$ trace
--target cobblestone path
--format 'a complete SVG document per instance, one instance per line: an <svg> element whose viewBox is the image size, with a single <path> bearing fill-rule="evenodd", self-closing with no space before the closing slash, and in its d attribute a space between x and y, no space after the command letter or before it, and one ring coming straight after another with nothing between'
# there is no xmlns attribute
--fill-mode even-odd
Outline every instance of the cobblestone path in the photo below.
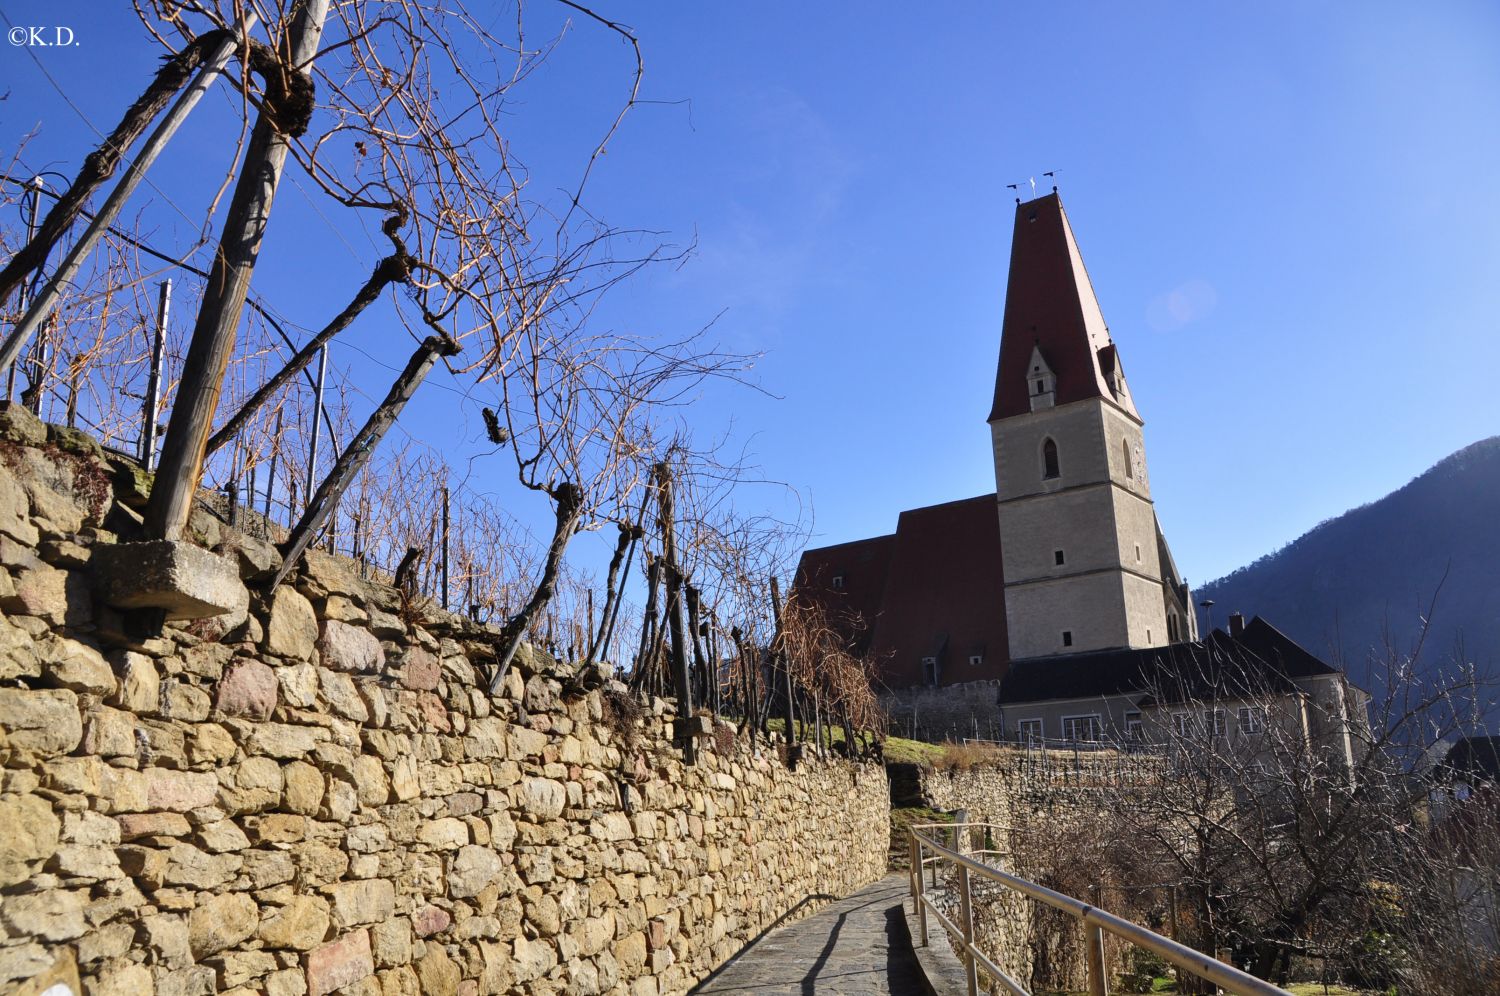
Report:
<svg viewBox="0 0 1500 996"><path fill-rule="evenodd" d="M767 933L693 991L700 994L828 994L832 996L913 996L922 992L921 976L904 920L902 901L909 893L909 879L899 873L829 905L811 917Z"/></svg>

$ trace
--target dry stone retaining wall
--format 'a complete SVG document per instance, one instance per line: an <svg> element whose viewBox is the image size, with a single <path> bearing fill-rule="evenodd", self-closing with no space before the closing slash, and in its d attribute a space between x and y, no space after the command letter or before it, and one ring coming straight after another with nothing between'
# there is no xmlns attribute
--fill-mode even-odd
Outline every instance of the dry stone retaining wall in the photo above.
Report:
<svg viewBox="0 0 1500 996"><path fill-rule="evenodd" d="M1055 876L1066 869L1045 866L1067 850L1052 845L1080 831L1095 832L1119 800L1115 789L1162 774L1160 758L1118 754L1112 751L1044 751L1004 747L988 751L965 769L936 770L923 766L907 772L909 803L946 811L965 810L970 822L997 825L987 841L978 830L970 830L966 847L1008 851L1004 856L987 858L1010 872L1051 887L1067 889ZM1070 918L998 885L975 878L972 900L976 938L982 950L1010 975L1032 989L1078 990L1087 987L1081 929ZM934 901L956 920L958 908L956 877L946 868L938 874ZM1111 967L1118 967L1125 948L1112 942L1108 946ZM1075 887L1073 895L1086 900L1091 896Z"/></svg>
<svg viewBox="0 0 1500 996"><path fill-rule="evenodd" d="M523 652L495 696L476 673L489 635L463 620L429 611L408 623L392 590L319 553L267 602L251 596L231 615L144 632L138 619L105 606L92 587L91 557L136 528L149 481L80 434L39 424L11 406L0 413L0 993L23 992L76 970L86 993L175 996L226 991L271 994L681 993L779 918L812 912L810 897L846 894L885 873L888 785L879 766L811 760L790 771L775 752L724 735L700 741L699 764L687 767L671 741L673 710L657 699L634 715L605 673L573 670ZM196 541L232 559L247 580L264 575L275 551L199 512L191 524Z"/></svg>
<svg viewBox="0 0 1500 996"><path fill-rule="evenodd" d="M933 742L966 738L998 739L1002 736L1001 714L998 702L1000 680L991 679L938 686L919 686L888 690L881 695L881 704L888 714L892 733Z"/></svg>

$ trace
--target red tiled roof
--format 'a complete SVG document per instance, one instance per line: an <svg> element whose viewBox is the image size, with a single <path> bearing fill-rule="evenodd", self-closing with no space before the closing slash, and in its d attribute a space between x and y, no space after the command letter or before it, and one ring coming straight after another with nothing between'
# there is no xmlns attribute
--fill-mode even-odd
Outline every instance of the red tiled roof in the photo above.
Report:
<svg viewBox="0 0 1500 996"><path fill-rule="evenodd" d="M1133 413L1128 396L1114 398L1101 367L1099 352L1110 348L1109 360L1115 362L1108 331L1059 196L1055 192L1017 206L994 400L989 421L1030 412L1028 376L1033 349L1038 347L1056 377L1056 406L1092 397L1111 398Z"/></svg>
<svg viewBox="0 0 1500 996"><path fill-rule="evenodd" d="M822 605L831 623L841 628L850 651L856 656L863 656L868 650L876 619L880 610L896 535L887 535L826 547L806 550L800 559L791 597Z"/></svg>
<svg viewBox="0 0 1500 996"><path fill-rule="evenodd" d="M1005 672L1008 652L999 526L994 494L902 512L895 535L806 551L799 566L796 588L800 597L816 598L829 607L831 615L859 616L869 629L850 632L850 642L856 653L867 653L879 663L885 685L896 688L929 683L922 666L923 657L938 657L940 684L1001 678ZM831 589L831 578L839 573L845 578L842 592ZM970 655L983 654L983 664L969 665Z"/></svg>

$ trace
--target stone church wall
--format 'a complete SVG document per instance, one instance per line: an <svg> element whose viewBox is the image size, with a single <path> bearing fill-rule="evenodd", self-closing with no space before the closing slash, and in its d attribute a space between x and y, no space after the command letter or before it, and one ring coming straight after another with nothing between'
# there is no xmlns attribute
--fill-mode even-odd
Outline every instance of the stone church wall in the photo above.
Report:
<svg viewBox="0 0 1500 996"><path fill-rule="evenodd" d="M620 687L595 668L577 672L522 652L497 694L489 694L481 672L488 633L460 618L402 606L393 589L356 575L348 562L317 554L267 601L254 594L240 613L143 634L92 594L92 555L138 522L145 481L86 437L32 421L12 408L0 411L0 994L27 991L78 972L85 993L175 996L226 991L273 994L681 993L760 933L884 875L889 785L880 766L810 760L790 771L773 748L753 751L724 724L699 741L699 764L688 767L672 741L673 707L658 699L634 713ZM199 542L235 559L246 578L265 572L274 551L198 511L190 529Z"/></svg>

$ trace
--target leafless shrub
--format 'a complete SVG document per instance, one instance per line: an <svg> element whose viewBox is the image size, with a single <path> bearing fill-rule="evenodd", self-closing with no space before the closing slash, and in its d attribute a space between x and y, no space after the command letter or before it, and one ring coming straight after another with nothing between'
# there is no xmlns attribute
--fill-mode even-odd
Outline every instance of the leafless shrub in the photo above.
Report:
<svg viewBox="0 0 1500 996"><path fill-rule="evenodd" d="M1384 684L1370 703L1347 683L1317 697L1266 683L1263 675L1236 672L1233 660L1221 660L1211 674L1167 676L1150 692L1158 717L1146 719L1169 767L1159 776L1097 789L1112 840L1130 842L1127 851L1088 838L1088 826L1021 842L1034 873L1071 895L1100 882L1108 895L1146 895L1161 885L1176 889L1179 939L1283 984L1297 975L1345 979L1379 989L1399 984L1430 992L1442 972L1444 991L1484 991L1492 982L1497 948L1495 811L1483 802L1440 813L1433 809L1431 761L1453 737L1472 729L1477 704L1487 700L1486 684L1470 665L1452 665L1439 675L1423 672L1410 655L1390 654ZM1207 718L1244 708L1262 717L1258 730L1232 729ZM1138 907L1137 916L1160 916Z"/></svg>

